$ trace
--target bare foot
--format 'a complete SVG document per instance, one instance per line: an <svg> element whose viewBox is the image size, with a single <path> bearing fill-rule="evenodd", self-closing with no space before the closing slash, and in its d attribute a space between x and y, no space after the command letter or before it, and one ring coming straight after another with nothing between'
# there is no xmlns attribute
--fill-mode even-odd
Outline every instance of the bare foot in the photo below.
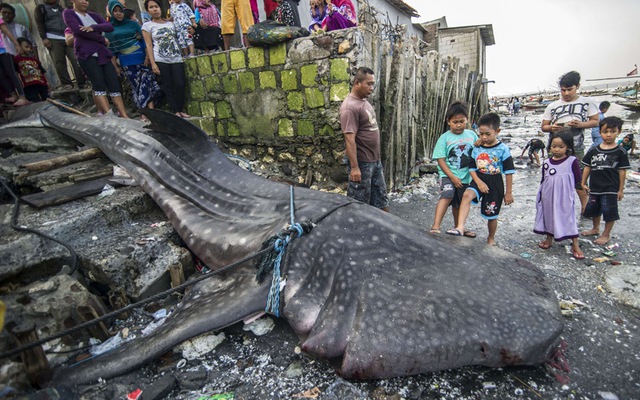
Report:
<svg viewBox="0 0 640 400"><path fill-rule="evenodd" d="M435 234L441 233L440 227L436 227L438 228L432 226L430 229L430 233Z"/></svg>
<svg viewBox="0 0 640 400"><path fill-rule="evenodd" d="M586 230L581 232L580 235L583 236L595 236L599 234L599 230L593 229L589 230Z"/></svg>
<svg viewBox="0 0 640 400"><path fill-rule="evenodd" d="M487 244L491 246L495 246L496 245L496 241L493 239L489 239L488 237L487 242Z"/></svg>
<svg viewBox="0 0 640 400"><path fill-rule="evenodd" d="M611 237L602 235L595 239L594 242L595 244L599 245L603 245L609 242Z"/></svg>

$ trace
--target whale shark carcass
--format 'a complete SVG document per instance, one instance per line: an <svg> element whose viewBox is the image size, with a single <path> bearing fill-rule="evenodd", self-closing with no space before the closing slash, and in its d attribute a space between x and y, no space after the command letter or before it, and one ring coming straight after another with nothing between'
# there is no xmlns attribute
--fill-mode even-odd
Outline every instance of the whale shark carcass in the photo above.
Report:
<svg viewBox="0 0 640 400"><path fill-rule="evenodd" d="M316 223L312 231L290 242L281 274L287 281L280 295L280 312L299 336L304 352L338 361L338 373L347 378L371 379L410 375L470 365L495 366L544 364L557 345L563 326L559 305L546 277L536 266L520 257L494 247L428 234L392 215L340 195L296 187L293 196L295 221ZM291 190L288 185L267 180L243 169L227 159L206 134L187 121L162 111L144 110L151 124L111 117L89 118L62 112L51 106L36 111L43 123L87 145L99 147L113 162L123 165L165 213L190 250L214 270L261 250L262 242L281 231L290 221ZM76 366L59 370L54 380L80 383L116 376L150 362L183 341L206 332L218 330L266 308L270 278L259 284L255 278L255 263L247 263L194 285L162 326L149 336L129 342L120 348Z"/></svg>

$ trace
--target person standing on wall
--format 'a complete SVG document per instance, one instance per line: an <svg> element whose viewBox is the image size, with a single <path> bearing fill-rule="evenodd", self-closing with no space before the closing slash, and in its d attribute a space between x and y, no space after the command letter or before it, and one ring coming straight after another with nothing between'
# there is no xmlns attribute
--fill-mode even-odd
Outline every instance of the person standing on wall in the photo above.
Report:
<svg viewBox="0 0 640 400"><path fill-rule="evenodd" d="M349 181L347 191L347 196L389 212L389 203L381 159L380 131L377 122L375 111L366 98L372 94L375 83L374 71L366 67L362 67L357 70L351 91L342 104L339 111L341 128L345 138L345 152L349 162L348 169Z"/></svg>
<svg viewBox="0 0 640 400"><path fill-rule="evenodd" d="M249 0L222 0L221 5L221 27L224 44L224 50L230 50L231 44L231 39L235 31L236 21L237 19L240 23L242 33L243 43L245 47L249 47L246 34L250 26L252 26L254 21L251 6Z"/></svg>

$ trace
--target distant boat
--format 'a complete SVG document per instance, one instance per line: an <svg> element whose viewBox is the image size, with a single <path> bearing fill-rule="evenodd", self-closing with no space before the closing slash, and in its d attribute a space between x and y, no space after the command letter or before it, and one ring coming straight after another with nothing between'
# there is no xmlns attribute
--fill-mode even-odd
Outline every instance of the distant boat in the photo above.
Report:
<svg viewBox="0 0 640 400"><path fill-rule="evenodd" d="M633 111L640 111L640 100L619 100L621 101L616 101L615 103Z"/></svg>

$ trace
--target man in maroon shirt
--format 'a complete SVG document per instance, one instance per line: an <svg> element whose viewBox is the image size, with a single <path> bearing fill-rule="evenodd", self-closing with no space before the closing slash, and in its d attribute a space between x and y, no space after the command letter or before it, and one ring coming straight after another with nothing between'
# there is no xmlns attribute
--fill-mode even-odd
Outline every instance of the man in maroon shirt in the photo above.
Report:
<svg viewBox="0 0 640 400"><path fill-rule="evenodd" d="M351 91L340 107L340 118L341 128L345 138L346 147L345 152L349 162L348 170L349 180L347 191L348 196L388 212L389 203L381 159L380 132L378 126L374 109L366 99L373 91L375 83L374 73L370 68L362 67L357 71Z"/></svg>

